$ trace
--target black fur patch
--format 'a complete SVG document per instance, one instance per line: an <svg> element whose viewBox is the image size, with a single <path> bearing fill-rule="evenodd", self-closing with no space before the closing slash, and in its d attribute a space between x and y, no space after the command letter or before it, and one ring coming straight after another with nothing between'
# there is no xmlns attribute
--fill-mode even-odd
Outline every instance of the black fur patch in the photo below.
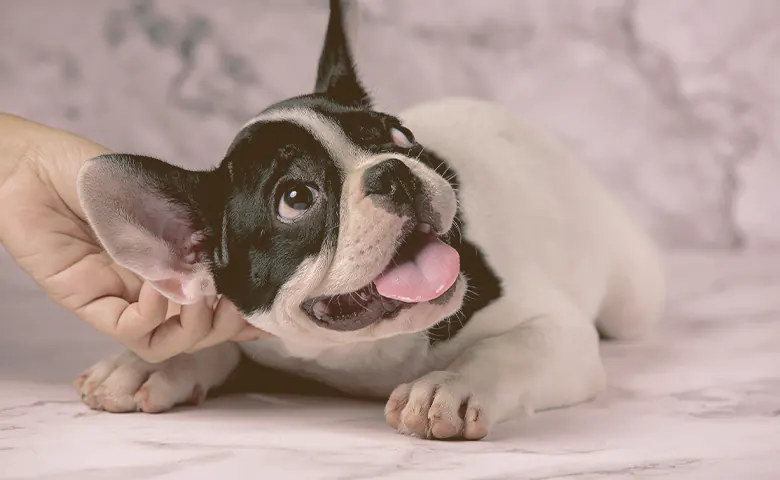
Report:
<svg viewBox="0 0 780 480"><path fill-rule="evenodd" d="M224 200L224 211L217 223L222 226L207 239L207 250L213 253L212 271L218 291L232 301L244 314L249 315L270 309L281 286L287 282L306 258L317 255L325 248L335 248L339 221L339 208L342 184L340 169L324 147L305 129L290 122L259 122L248 127L236 137L218 171L224 189L230 192ZM277 215L279 201L286 187L293 184L311 185L321 193L316 204L298 220L293 223L282 222Z"/></svg>
<svg viewBox="0 0 780 480"><path fill-rule="evenodd" d="M338 103L344 105L365 108L371 108L371 102L369 96L361 84L356 71L345 29L345 22L342 1L338 0L330 0L330 17L318 66L317 79L314 91L318 93L323 93Z"/></svg>

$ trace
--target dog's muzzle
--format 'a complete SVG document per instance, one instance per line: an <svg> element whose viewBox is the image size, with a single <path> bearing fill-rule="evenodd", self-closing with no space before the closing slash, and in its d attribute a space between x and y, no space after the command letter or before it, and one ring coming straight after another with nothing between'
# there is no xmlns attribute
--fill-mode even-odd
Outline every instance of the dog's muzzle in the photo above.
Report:
<svg viewBox="0 0 780 480"><path fill-rule="evenodd" d="M419 222L402 240L393 257L380 275L367 285L358 290L334 296L318 297L304 301L300 308L318 325L327 329L341 331L352 331L364 328L380 321L391 319L404 309L423 303L444 302L454 291L460 271L459 254L455 249L442 241L431 225Z"/></svg>

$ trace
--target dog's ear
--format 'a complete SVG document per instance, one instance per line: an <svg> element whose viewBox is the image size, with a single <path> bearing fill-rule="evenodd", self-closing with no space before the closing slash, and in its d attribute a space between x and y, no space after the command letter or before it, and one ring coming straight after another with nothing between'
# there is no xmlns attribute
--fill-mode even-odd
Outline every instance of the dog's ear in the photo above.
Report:
<svg viewBox="0 0 780 480"><path fill-rule="evenodd" d="M357 7L355 0L350 1L342 0L330 0L330 17L319 62L315 89L315 93L322 93L341 104L354 107L371 108L371 99L359 79L353 59L346 28L347 17L352 16L355 23L357 19Z"/></svg>
<svg viewBox="0 0 780 480"><path fill-rule="evenodd" d="M111 154L97 157L87 162L79 171L78 194L88 221L105 249L118 264L134 272L154 285L156 289L175 302L184 304L192 303L211 291L210 278L201 247L206 224L198 195L209 193L206 184L215 173L189 171L150 157Z"/></svg>

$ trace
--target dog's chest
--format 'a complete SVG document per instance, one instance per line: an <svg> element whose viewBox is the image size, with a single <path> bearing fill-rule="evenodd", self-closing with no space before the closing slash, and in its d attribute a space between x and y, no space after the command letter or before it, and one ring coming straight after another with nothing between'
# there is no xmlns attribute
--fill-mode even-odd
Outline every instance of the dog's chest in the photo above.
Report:
<svg viewBox="0 0 780 480"><path fill-rule="evenodd" d="M364 342L334 346L317 346L298 343L289 343L277 338L241 344L241 348L250 359L262 365L320 381L348 393L356 395L387 396L399 384L409 382L430 371L437 369L444 360L437 350L442 349L431 348L426 336L421 334L399 336L370 342Z"/></svg>

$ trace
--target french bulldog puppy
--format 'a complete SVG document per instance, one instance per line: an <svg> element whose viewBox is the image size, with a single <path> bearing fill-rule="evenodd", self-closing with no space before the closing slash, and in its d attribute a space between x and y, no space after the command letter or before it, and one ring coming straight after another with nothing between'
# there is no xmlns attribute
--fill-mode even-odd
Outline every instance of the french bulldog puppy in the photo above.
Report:
<svg viewBox="0 0 780 480"><path fill-rule="evenodd" d="M153 158L117 153L89 160L80 173L79 191L86 215L98 238L115 261L146 279L170 299L187 305L207 295L221 295L233 302L250 323L276 336L245 344L227 343L151 365L128 351L88 369L81 397L94 409L159 412L202 395L223 383L244 355L262 365L317 380L346 393L387 399L384 416L397 432L433 439L482 439L497 423L526 412L569 406L592 399L606 386L599 351L600 336L626 340L644 334L663 314L665 292L664 274L656 247L613 198L567 152L537 134L500 107L478 100L450 99L421 104L396 116L376 110L355 69L346 33L346 6L333 0L314 92L272 104L240 129L219 166L212 171L189 171Z"/></svg>

